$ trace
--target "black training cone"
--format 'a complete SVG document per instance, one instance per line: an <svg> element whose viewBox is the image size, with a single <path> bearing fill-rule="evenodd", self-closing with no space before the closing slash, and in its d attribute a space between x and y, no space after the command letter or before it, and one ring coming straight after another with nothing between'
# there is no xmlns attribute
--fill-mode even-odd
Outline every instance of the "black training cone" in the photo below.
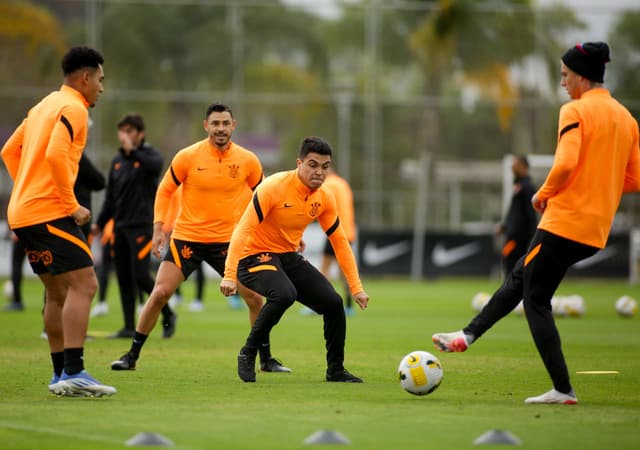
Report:
<svg viewBox="0 0 640 450"><path fill-rule="evenodd" d="M498 444L511 445L521 445L521 440L508 431L504 430L494 429L496 430L490 430L474 440L474 445L494 445Z"/></svg>
<svg viewBox="0 0 640 450"><path fill-rule="evenodd" d="M347 445L351 443L350 440L340 433L338 432L327 430L320 430L307 437L304 441L305 444L345 444Z"/></svg>
<svg viewBox="0 0 640 450"><path fill-rule="evenodd" d="M160 434L147 432L142 432L137 434L128 440L124 443L128 446L162 446L173 447L174 443L170 440Z"/></svg>

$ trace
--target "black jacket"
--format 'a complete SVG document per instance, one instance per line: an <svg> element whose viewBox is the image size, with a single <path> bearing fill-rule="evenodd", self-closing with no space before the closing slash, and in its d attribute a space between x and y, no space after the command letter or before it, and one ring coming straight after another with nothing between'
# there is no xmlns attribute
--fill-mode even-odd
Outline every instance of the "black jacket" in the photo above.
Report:
<svg viewBox="0 0 640 450"><path fill-rule="evenodd" d="M514 240L517 242L524 242L528 243L533 236L536 230L538 222L538 218L536 213L531 204L531 199L536 191L529 176L514 180L514 190L509 209L503 225L505 238L508 240Z"/></svg>
<svg viewBox="0 0 640 450"><path fill-rule="evenodd" d="M161 154L151 146L144 142L127 156L121 147L111 164L104 203L97 222L101 230L110 219L114 217L114 231L124 227L152 226L155 195L163 164L163 159Z"/></svg>
<svg viewBox="0 0 640 450"><path fill-rule="evenodd" d="M91 210L91 191L99 191L105 188L106 182L104 175L98 170L83 152L79 164L78 174L74 186L74 193L78 202L83 206Z"/></svg>

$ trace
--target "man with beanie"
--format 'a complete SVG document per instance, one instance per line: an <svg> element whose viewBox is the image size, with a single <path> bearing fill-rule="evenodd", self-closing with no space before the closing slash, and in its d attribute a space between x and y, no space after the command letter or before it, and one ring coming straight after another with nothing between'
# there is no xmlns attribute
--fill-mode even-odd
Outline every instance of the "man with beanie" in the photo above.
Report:
<svg viewBox="0 0 640 450"><path fill-rule="evenodd" d="M605 65L609 60L609 47L603 42L577 44L564 54L561 65L561 83L573 101L562 106L559 115L558 140L553 164L544 183L532 199L533 207L543 215L527 252L518 262L513 270L482 311L463 329L457 332L433 334L432 340L441 351L462 352L500 319L510 312L522 298L529 327L540 355L553 383L553 389L538 396L526 398L525 404L577 404L577 398L570 383L569 374L562 351L560 337L551 312L551 299L569 267L577 262L590 257L605 246L616 211L623 193L640 191L639 125L626 108L613 98L603 85Z"/></svg>

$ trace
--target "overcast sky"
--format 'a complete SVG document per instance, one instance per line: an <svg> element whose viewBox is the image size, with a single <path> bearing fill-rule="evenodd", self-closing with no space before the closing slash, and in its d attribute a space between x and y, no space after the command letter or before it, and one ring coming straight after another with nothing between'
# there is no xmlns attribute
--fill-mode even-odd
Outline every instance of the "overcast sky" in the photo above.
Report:
<svg viewBox="0 0 640 450"><path fill-rule="evenodd" d="M589 25L589 30L582 33L576 39L584 41L607 40L607 32L612 21L619 12L626 9L633 9L640 10L640 0L537 0L537 5L546 6L556 3L561 3L575 9L579 17ZM332 18L339 15L339 7L335 6L339 3L337 0L283 0L284 3L291 5L300 6L319 15ZM357 4L360 0L348 0Z"/></svg>

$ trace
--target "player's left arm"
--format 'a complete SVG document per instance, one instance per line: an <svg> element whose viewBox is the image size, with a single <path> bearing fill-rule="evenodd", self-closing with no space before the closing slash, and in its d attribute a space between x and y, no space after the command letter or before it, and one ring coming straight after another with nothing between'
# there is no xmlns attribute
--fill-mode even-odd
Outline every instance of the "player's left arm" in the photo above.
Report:
<svg viewBox="0 0 640 450"><path fill-rule="evenodd" d="M73 189L79 166L79 161L86 142L86 130L88 122L88 112L84 106L70 105L62 109L60 118L53 127L45 153L45 158L51 170L51 175L58 191L66 213L71 215L81 208L75 196Z"/></svg>
<svg viewBox="0 0 640 450"><path fill-rule="evenodd" d="M248 159L248 166L249 166L247 178L246 180L247 184L252 191L254 191L264 178L263 169L259 160L255 154L251 153Z"/></svg>
<svg viewBox="0 0 640 450"><path fill-rule="evenodd" d="M623 189L624 192L635 192L640 191L640 151L638 127L636 122L636 128L634 134L634 142L632 143L631 150L625 173Z"/></svg>
<svg viewBox="0 0 640 450"><path fill-rule="evenodd" d="M337 215L335 199L332 195L325 195L324 201L327 205L323 211L318 217L318 221L325 232L333 248L338 263L347 281L350 290L356 301L362 309L366 308L368 304L369 298L364 290L360 279L355 257L351 248L349 241Z"/></svg>
<svg viewBox="0 0 640 450"><path fill-rule="evenodd" d="M23 121L6 142L1 151L1 156L11 178L15 180L20 162L22 151L22 147L27 120L26 117Z"/></svg>

